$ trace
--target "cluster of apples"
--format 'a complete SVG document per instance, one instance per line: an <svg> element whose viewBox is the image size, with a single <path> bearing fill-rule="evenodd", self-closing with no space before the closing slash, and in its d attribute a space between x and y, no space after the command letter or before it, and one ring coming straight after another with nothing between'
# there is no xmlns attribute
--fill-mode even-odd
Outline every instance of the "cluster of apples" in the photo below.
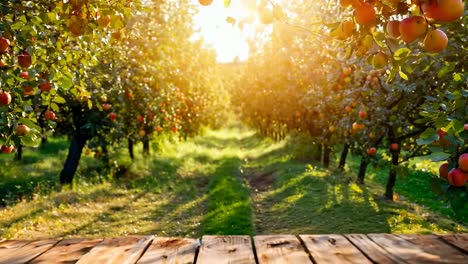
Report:
<svg viewBox="0 0 468 264"><path fill-rule="evenodd" d="M422 46L427 52L438 53L445 49L448 43L448 39L444 31L441 30L429 25L429 21L451 22L458 19L463 15L464 7L462 0L413 0L412 3L420 7L422 11L422 16L410 16L400 21L396 20L389 21L386 26L386 30L388 35L394 38L399 38L406 43L411 43L423 37Z"/></svg>
<svg viewBox="0 0 468 264"><path fill-rule="evenodd" d="M461 187L465 185L465 184L468 180L468 153L467 153L460 155L458 161L458 168L453 168L449 171L448 172L449 164L445 163L440 166L439 171L439 175L443 178L447 179L447 180L452 186Z"/></svg>
<svg viewBox="0 0 468 264"><path fill-rule="evenodd" d="M401 20L392 20L387 22L385 26L387 35L395 39L399 39L408 44L416 41L422 39L422 46L425 51L433 53L439 53L447 47L448 43L447 35L441 30L435 27L434 21L439 22L451 22L457 20L463 15L464 9L464 5L462 0L411 0L410 3L421 10L421 15L411 15ZM354 21L350 19L342 21L338 27L329 33L330 35L338 39L346 39L352 36L356 28L356 23L361 27L373 27L377 22L376 4L382 5L373 0L368 1L360 0L340 0L341 5L345 7L352 6L354 9ZM387 63L387 59L385 53L380 52L373 56L373 64L375 68L383 68ZM393 6L393 10L398 10L398 4L406 1L394 0L390 0L385 3ZM361 43L357 47L363 47L365 51L370 47ZM387 11L383 7L382 14Z"/></svg>
<svg viewBox="0 0 468 264"><path fill-rule="evenodd" d="M367 154L370 156L375 156L377 152L377 149L375 147L371 147L367 149ZM389 147L389 148L391 152L395 152L399 150L399 144L395 143L391 143Z"/></svg>

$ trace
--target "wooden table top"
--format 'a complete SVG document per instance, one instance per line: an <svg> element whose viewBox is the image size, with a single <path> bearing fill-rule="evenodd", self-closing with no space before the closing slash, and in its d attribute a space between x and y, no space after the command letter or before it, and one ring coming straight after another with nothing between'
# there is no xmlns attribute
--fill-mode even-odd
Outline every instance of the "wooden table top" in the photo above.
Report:
<svg viewBox="0 0 468 264"><path fill-rule="evenodd" d="M215 264L232 263L258 263L262 264L277 263L337 263L450 263L459 264L468 263L468 234L428 235L360 234L352 234L342 235L331 234L327 235L276 235L242 236L204 236L200 239L184 238L174 238L151 236L131 236L115 238L80 239L10 240L0 239L0 263L10 264L19 263L124 263L211 263Z"/></svg>

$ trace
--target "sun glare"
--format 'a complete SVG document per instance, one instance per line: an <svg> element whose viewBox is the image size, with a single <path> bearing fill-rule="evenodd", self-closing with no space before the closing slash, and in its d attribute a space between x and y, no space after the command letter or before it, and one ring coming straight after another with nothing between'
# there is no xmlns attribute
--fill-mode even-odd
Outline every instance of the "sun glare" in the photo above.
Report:
<svg viewBox="0 0 468 264"><path fill-rule="evenodd" d="M239 19L249 15L248 9L243 6L240 1L233 1L228 9L224 7L224 1L216 0L209 6L203 6L198 3L198 0L193 0L198 7L199 11L194 18L196 28L200 30L199 35L201 35L207 44L211 46L216 50L218 62L224 63L233 61L237 59L242 60L247 60L249 52L249 47L246 40L249 34L249 28L245 27L242 31L238 26L238 22L234 25L227 22L228 17Z"/></svg>

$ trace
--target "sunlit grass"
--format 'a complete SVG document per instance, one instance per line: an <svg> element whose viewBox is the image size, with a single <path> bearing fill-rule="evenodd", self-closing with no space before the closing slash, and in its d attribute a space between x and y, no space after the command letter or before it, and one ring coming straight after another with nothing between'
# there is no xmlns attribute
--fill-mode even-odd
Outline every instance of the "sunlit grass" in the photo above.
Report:
<svg viewBox="0 0 468 264"><path fill-rule="evenodd" d="M307 147L303 147L304 142L293 137L280 142L260 138L252 131L237 125L218 130L206 130L203 135L181 142L170 136L154 142L152 154L146 158L141 157L141 145L135 146L136 160L132 163L125 150L115 150L111 157L128 168L127 173L115 179L98 173L99 161L90 156L84 156L78 172L75 187L56 191L59 173L66 154L67 144L66 139L51 139L48 148L34 150L26 149L25 160L17 164L11 161L12 156L0 155L0 162L5 165L1 172L0 188L7 190L16 185L22 186L11 191L11 197L2 193L7 205L0 209L0 237L9 238L82 237L107 237L134 234L154 234L162 236L180 236L199 237L203 234L249 234L360 233L440 233L468 231L466 227L428 209L432 208L438 212L450 216L450 211L433 199L427 185L428 174L411 171L407 177L398 179L396 189L401 199L394 203L382 199L383 188L388 170L369 168L368 183L364 186L355 184L352 179L357 171L357 161L351 156L346 173L325 169L304 159ZM249 188L248 182L250 175L260 172L271 172L275 180L273 184L260 191Z"/></svg>

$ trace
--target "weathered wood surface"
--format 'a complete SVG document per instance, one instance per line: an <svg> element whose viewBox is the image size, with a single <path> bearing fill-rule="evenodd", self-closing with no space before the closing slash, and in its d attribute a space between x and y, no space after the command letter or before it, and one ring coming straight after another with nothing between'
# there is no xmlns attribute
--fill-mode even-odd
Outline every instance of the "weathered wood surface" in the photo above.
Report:
<svg viewBox="0 0 468 264"><path fill-rule="evenodd" d="M256 263L252 247L250 236L203 236L200 251L198 256L197 263L206 264L217 264L232 263L247 264Z"/></svg>
<svg viewBox="0 0 468 264"><path fill-rule="evenodd" d="M312 263L309 257L301 243L297 237L292 235L263 235L261 236L255 236L254 239L255 248L258 260L258 263L262 264L283 263Z"/></svg>
<svg viewBox="0 0 468 264"><path fill-rule="evenodd" d="M142 257L138 262L138 264L148 264L152 263L159 264L171 263L183 264L194 263L195 259L196 251L198 247L197 239L181 238L173 238L155 237L150 246L146 251Z"/></svg>
<svg viewBox="0 0 468 264"><path fill-rule="evenodd" d="M80 258L88 252L95 246L99 243L103 241L103 239L87 239L89 240L81 239L66 239L61 241L55 246L46 252L30 262L30 263L35 264L73 263L77 262Z"/></svg>
<svg viewBox="0 0 468 264"><path fill-rule="evenodd" d="M0 263L16 264L25 263L35 258L45 252L59 242L61 240L39 240L26 243L21 246L10 248L12 250L2 251L0 253Z"/></svg>
<svg viewBox="0 0 468 264"><path fill-rule="evenodd" d="M86 254L77 262L77 264L94 263L106 264L123 263L135 263L143 254L147 247L151 242L153 238L152 236L143 237L133 236L118 238L109 239L105 239Z"/></svg>
<svg viewBox="0 0 468 264"><path fill-rule="evenodd" d="M342 235L335 235L332 234L328 235L301 235L300 237L304 242L313 259L317 263L333 263L337 264L346 263L352 263L371 264L372 262L364 255L351 243Z"/></svg>
<svg viewBox="0 0 468 264"><path fill-rule="evenodd" d="M0 264L21 263L32 263L36 264L55 263L143 263L180 264L199 263L208 264L238 263L245 264L256 263L261 264L314 263L318 264L327 263L441 263L452 263L457 264L468 263L468 234L428 235L356 234L340 235L264 235L251 237L247 236L203 236L200 244L196 239L184 238L171 238L147 236L133 236L117 238L95 239L79 239L19 240L7 240L0 242Z"/></svg>
<svg viewBox="0 0 468 264"><path fill-rule="evenodd" d="M468 234L448 234L450 235L446 235L440 236L440 238L452 245L453 245L461 250L465 253L468 254Z"/></svg>

